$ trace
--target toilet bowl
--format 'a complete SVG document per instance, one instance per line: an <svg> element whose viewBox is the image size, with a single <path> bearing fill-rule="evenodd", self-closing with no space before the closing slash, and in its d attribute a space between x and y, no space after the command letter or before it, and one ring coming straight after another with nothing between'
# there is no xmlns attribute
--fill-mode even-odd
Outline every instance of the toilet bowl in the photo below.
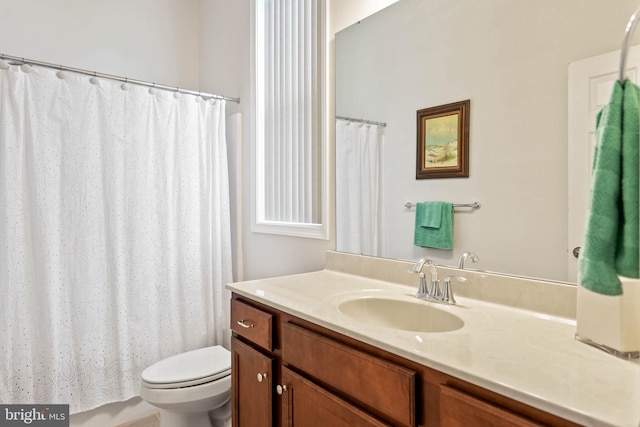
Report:
<svg viewBox="0 0 640 427"><path fill-rule="evenodd" d="M148 403L161 409L160 427L209 427L213 425L225 425L231 417L230 399L231 395L231 353L221 346L212 346L175 355L155 363L144 370L141 375L140 397Z"/></svg>

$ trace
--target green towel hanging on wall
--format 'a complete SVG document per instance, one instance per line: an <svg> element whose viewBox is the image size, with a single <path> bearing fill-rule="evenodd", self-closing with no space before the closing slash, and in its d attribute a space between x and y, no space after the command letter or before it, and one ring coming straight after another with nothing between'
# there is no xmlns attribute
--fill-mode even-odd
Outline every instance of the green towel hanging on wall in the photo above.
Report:
<svg viewBox="0 0 640 427"><path fill-rule="evenodd" d="M579 279L580 285L594 292L606 295L622 295L622 287L618 275L633 278L639 278L639 176L639 116L640 88L626 79L624 85L616 81L609 103L597 114L597 141L592 171L592 178L589 210L583 247L579 259Z"/></svg>
<svg viewBox="0 0 640 427"><path fill-rule="evenodd" d="M425 202L416 204L416 212L414 238L414 244L417 246L451 250L453 246L453 206L451 203L439 202Z"/></svg>

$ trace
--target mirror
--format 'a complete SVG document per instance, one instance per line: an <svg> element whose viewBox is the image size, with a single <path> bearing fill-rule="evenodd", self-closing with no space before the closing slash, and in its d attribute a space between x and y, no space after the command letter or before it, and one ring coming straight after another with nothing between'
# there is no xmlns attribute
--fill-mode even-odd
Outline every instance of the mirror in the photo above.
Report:
<svg viewBox="0 0 640 427"><path fill-rule="evenodd" d="M336 34L336 115L386 123L381 151L382 169L379 194L382 198L380 256L411 260L426 256L439 264L456 265L462 253L470 249L481 258L478 264L468 264L469 268L562 281L576 281L568 275L570 263L576 261L568 247L568 112L568 65L572 62L620 49L626 23L637 6L637 0L622 0L614 6L600 0L484 0L402 0ZM462 101L470 98L469 161L469 178L416 179L416 112L422 109ZM455 209L453 251L429 249L413 246L415 208L406 208L404 204L430 200L464 204L479 201L481 209ZM337 193L344 183L339 170L336 177ZM337 210L338 222L344 213Z"/></svg>

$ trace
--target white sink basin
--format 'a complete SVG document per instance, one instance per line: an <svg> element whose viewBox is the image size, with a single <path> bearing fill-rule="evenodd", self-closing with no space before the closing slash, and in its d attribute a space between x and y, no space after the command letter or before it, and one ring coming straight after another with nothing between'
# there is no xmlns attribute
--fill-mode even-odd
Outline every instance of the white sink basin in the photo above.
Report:
<svg viewBox="0 0 640 427"><path fill-rule="evenodd" d="M384 328L420 332L447 332L459 329L464 326L464 321L457 316L427 303L419 301L411 301L374 297L368 297L345 301L338 305L338 309L345 315L357 321Z"/></svg>

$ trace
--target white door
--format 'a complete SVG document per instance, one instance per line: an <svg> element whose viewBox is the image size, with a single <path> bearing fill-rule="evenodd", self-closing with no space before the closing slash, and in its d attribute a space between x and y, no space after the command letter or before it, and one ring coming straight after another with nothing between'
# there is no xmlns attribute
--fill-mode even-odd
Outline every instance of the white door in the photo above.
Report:
<svg viewBox="0 0 640 427"><path fill-rule="evenodd" d="M569 65L568 98L568 274L568 281L577 282L577 259L574 255L574 248L581 248L589 200L590 176L596 139L595 131L596 115L609 100L613 85L619 76L620 50L575 62ZM640 45L630 48L627 57L627 68L625 76L638 85L640 64Z"/></svg>

